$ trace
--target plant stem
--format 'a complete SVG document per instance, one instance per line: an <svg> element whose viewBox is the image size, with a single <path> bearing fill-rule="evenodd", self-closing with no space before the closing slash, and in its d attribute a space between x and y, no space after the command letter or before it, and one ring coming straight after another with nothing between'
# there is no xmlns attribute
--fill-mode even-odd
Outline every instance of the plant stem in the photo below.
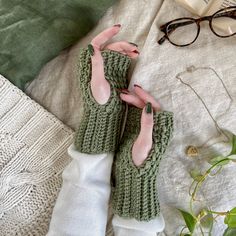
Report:
<svg viewBox="0 0 236 236"><path fill-rule="evenodd" d="M202 228L200 224L199 227L202 235L204 236L204 233Z"/></svg>
<svg viewBox="0 0 236 236"><path fill-rule="evenodd" d="M207 212L215 214L222 216L226 215L235 216L236 216L236 213L232 213L228 211L226 212L220 212L208 210L206 209Z"/></svg>
<svg viewBox="0 0 236 236"><path fill-rule="evenodd" d="M220 166L220 167L216 172L215 174L211 174L210 176L212 176L212 177L216 175L222 170L222 166Z"/></svg>
<svg viewBox="0 0 236 236"><path fill-rule="evenodd" d="M205 173L201 178L200 181L197 182L192 193L191 194L191 189L195 182L195 179L192 183L190 187L189 193L191 197L189 205L190 209L190 211L193 217L197 220L198 220L196 215L194 214L193 209L193 201L195 201L195 197L198 189L206 178L210 173L212 169L213 169L220 163L226 160L228 160L228 158L224 158L226 159L223 159L211 166ZM219 213L211 211L208 210L208 212L209 212L220 215L225 215L228 213L226 212L227 213L217 212Z"/></svg>
<svg viewBox="0 0 236 236"><path fill-rule="evenodd" d="M190 202L190 206L189 204L190 208L190 213L194 216L195 216L193 210L193 199L191 197Z"/></svg>
<svg viewBox="0 0 236 236"><path fill-rule="evenodd" d="M220 163L224 161L229 160L228 158L225 158L221 160L216 163L209 168L201 178L200 181L196 182L198 183L196 184L192 194L191 194L193 201L196 194L197 190L206 178L210 173L212 169L213 169Z"/></svg>
<svg viewBox="0 0 236 236"><path fill-rule="evenodd" d="M226 215L229 213L227 212L220 212L208 210L206 209L207 212L219 215L223 215L221 216Z"/></svg>
<svg viewBox="0 0 236 236"><path fill-rule="evenodd" d="M216 167L214 166L216 166L220 163L227 160L231 160L230 159L226 157L226 158L223 159L219 161L210 167L210 168L205 172L209 174L212 169Z"/></svg>
<svg viewBox="0 0 236 236"><path fill-rule="evenodd" d="M180 234L180 236L182 236L182 234L185 228L186 230L187 226L184 226L181 231Z"/></svg>

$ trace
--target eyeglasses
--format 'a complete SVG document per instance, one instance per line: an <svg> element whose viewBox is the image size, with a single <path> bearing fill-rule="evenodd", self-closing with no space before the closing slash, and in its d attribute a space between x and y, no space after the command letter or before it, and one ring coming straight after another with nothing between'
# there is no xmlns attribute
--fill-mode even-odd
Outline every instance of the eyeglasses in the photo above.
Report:
<svg viewBox="0 0 236 236"><path fill-rule="evenodd" d="M165 34L159 41L158 39L158 44L163 44L166 39L172 44L176 46L182 47L190 45L195 42L200 32L200 22L205 21L209 21L209 26L211 30L215 35L219 37L224 38L232 36L236 34L236 6L232 6L219 10L210 16L205 16L197 19L188 17L180 18L170 21L160 27L160 30Z"/></svg>

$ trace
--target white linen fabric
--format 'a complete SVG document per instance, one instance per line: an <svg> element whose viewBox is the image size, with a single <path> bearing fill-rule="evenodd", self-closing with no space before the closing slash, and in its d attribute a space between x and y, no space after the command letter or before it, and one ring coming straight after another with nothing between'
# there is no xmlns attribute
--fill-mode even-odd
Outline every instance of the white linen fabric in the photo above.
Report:
<svg viewBox="0 0 236 236"><path fill-rule="evenodd" d="M135 82L151 93L161 104L163 109L175 112L175 133L165 159L161 162L158 186L161 208L166 224L164 232L169 236L176 235L179 226L183 225L183 221L176 208L182 208L189 211L189 199L188 190L192 180L189 173L192 168L198 166L204 169L210 166L205 161L216 155L223 155L228 153L230 148L230 136L227 129L236 134L235 118L236 114L236 53L236 38L232 37L224 39L217 37L210 31L208 22L202 22L200 35L196 42L190 46L181 48L173 46L167 41L161 46L156 42L163 34L159 29L159 25L178 17L193 16L172 0L122 0L111 8L93 31L76 45L64 51L60 55L45 66L39 75L27 88L27 93L68 125L75 129L78 125L81 109L81 99L77 84L77 70L79 49L90 42L92 38L104 29L118 22L122 25L120 33L115 37L113 41L126 40L138 44L141 52L139 59L133 63L130 89ZM236 179L235 164L229 164L216 177L207 179L201 190L202 205L207 205L217 211L227 211L236 205ZM211 235L221 236L224 230L223 217L218 217ZM197 146L199 157L191 158L186 155L185 150L190 145ZM107 231L107 235L112 235L111 226ZM199 205L196 210L201 209Z"/></svg>
<svg viewBox="0 0 236 236"><path fill-rule="evenodd" d="M66 167L63 173L63 184L54 208L47 236L104 236L106 231L107 218L109 201L111 189L110 180L112 164L114 153L96 154L85 154L76 150L74 143L68 148L68 152L72 159L71 163ZM164 223L162 215L153 220L146 222L141 222L131 219L125 219L115 216L113 220L113 224L115 229L115 235L120 236L134 235L151 236L155 236L157 232L161 232L164 227Z"/></svg>
<svg viewBox="0 0 236 236"><path fill-rule="evenodd" d="M47 233L53 207L55 203L62 181L61 175L64 168L71 161L66 152L67 148L72 142L74 132L55 117L27 96L20 90L0 75L0 175L0 236L24 236L29 235L42 236Z"/></svg>

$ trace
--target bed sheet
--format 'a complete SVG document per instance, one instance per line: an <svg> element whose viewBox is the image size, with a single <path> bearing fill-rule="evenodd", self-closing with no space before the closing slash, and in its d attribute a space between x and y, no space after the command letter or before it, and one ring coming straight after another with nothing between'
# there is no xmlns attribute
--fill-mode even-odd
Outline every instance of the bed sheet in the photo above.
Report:
<svg viewBox="0 0 236 236"><path fill-rule="evenodd" d="M74 129L78 126L81 114L81 99L77 84L78 58L80 48L88 44L97 33L116 23L120 23L122 27L120 34L116 36L113 40L127 40L138 44L141 53L139 59L132 63L129 77L131 90L134 84L138 84L148 91L160 102L163 109L173 111L175 115L175 129L174 136L165 157L161 164L158 182L161 207L166 223L166 227L163 234L169 236L177 235L178 228L183 225L183 221L176 208L189 209L189 202L188 190L192 180L190 176L189 171L196 166L200 166L204 169L208 167L206 160L218 154L225 155L231 150L229 144L231 137L228 130L236 134L235 118L236 114L236 68L235 64L236 58L236 41L235 37L224 39L216 37L210 30L206 22L201 25L201 32L197 41L189 47L178 48L167 42L160 46L156 42L162 35L158 27L163 23L178 17L191 16L190 13L171 0L160 1L144 0L122 0L111 8L92 32L72 47L64 51L57 57L46 65L36 79L27 87L26 92L33 98L69 126ZM201 189L200 196L202 204L206 204L216 211L227 211L236 205L236 164L229 164L216 177L208 179ZM223 219L219 218L214 227L212 235L222 236L224 229ZM185 152L189 144L198 148L199 156L194 158L188 157ZM107 235L113 235L109 217ZM203 205L198 205L195 210L200 209Z"/></svg>

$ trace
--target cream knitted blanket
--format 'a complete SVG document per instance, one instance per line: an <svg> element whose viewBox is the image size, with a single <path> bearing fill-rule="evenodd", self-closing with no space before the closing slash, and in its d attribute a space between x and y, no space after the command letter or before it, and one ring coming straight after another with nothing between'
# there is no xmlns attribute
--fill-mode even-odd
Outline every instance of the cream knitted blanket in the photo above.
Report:
<svg viewBox="0 0 236 236"><path fill-rule="evenodd" d="M73 135L73 131L62 123L53 115L48 112L32 100L0 75L0 175L0 236L22 235L23 236L29 235L40 236L46 235L51 214L55 201L61 185L61 174L64 168L70 161L66 151L68 146L72 143Z"/></svg>

